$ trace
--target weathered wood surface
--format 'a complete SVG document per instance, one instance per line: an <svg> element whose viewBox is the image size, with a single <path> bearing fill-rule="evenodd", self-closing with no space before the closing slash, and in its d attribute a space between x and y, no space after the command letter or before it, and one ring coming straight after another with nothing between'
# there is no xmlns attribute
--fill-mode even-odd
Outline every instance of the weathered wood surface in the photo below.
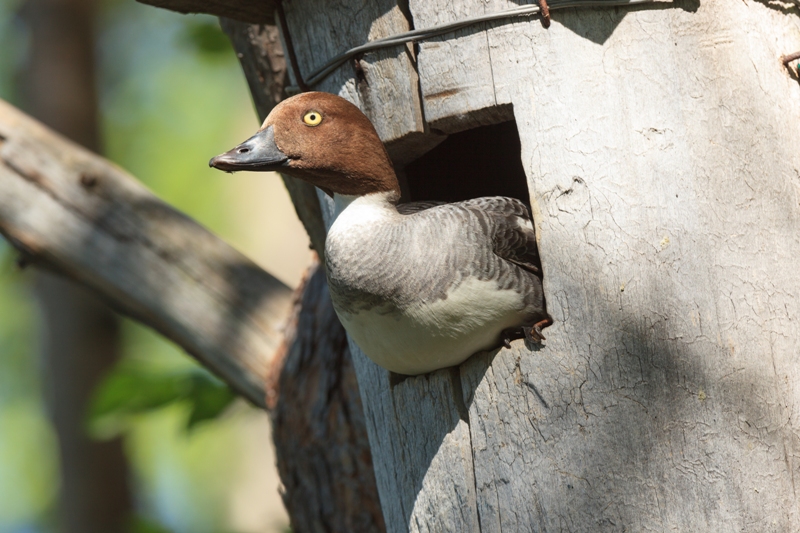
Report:
<svg viewBox="0 0 800 533"><path fill-rule="evenodd" d="M486 30L496 104L513 104L538 229L549 309L556 320L542 349L530 351L518 340L511 349L476 356L458 369L401 380L378 368L352 346L388 531L695 531L798 531L800 526L795 485L800 428L793 414L799 400L797 354L800 283L793 267L800 252L800 154L800 88L778 61L782 53L800 48L800 18L778 6L719 0L698 5L688 2L650 7L558 11L548 32L534 19L494 25ZM473 60L452 46L449 54L436 54L440 73ZM473 113L472 98L454 99L438 121ZM425 70L425 46L418 56L423 88L437 70ZM432 2L426 12L447 12L450 2ZM425 117L435 116L424 99Z"/></svg>
<svg viewBox="0 0 800 533"><path fill-rule="evenodd" d="M342 532L379 533L385 530L372 464L362 405L346 335L333 309L323 269L314 266L296 304L293 319L287 329L287 348L275 380L275 404L271 411L278 466L285 490L284 499L295 532Z"/></svg>
<svg viewBox="0 0 800 533"><path fill-rule="evenodd" d="M536 515L548 529L633 530L798 531L800 523L796 485L799 425L793 414L800 398L797 353L800 280L791 269L800 250L798 205L800 88L779 63L780 54L800 46L800 18L763 4L718 1L627 11L555 13L550 33L497 28L491 42L507 52L494 62L496 76L507 80L524 68L530 79L507 86L522 139L522 153L535 203L550 312L556 320L545 350L521 358L519 375L510 356L495 359L491 369L493 378L477 385L472 405L476 479L488 496L503 494L486 519L486 530L512 529L518 513L508 495L538 504ZM519 451L510 483L502 483L508 447ZM523 397L528 382L539 391ZM516 432L528 418L530 431Z"/></svg>
<svg viewBox="0 0 800 533"><path fill-rule="evenodd" d="M418 67L420 80L420 91L424 105L425 117L431 127L448 134L479 126L513 119L511 106L498 106L496 95L491 56L485 23L481 23L438 37L420 42ZM424 0L409 0L410 8L416 28L426 28L512 7L493 2L432 2Z"/></svg>
<svg viewBox="0 0 800 533"><path fill-rule="evenodd" d="M56 134L0 100L0 232L23 253L24 260L59 272L101 293L115 308L141 321L176 342L255 405L264 406L263 382L270 358L282 339L282 327L290 309L291 293L290 289L192 220L163 203L137 181L117 167Z"/></svg>
<svg viewBox="0 0 800 533"><path fill-rule="evenodd" d="M137 0L138 2L186 14L203 13L254 24L275 24L274 16L278 0L260 0L256 1L248 0Z"/></svg>
<svg viewBox="0 0 800 533"><path fill-rule="evenodd" d="M800 35L797 18L761 5L719 1L699 6L683 4L671 9L554 12L552 29L544 33L536 20L500 26L488 32L499 102L511 101L519 128L537 222L549 309L556 319L545 348L532 354L520 348L474 359L461 368L468 407L481 531L597 530L646 530L789 531L799 529L794 483L798 425L791 416L798 397L796 363L798 284L789 264L798 252L797 182L798 102L799 90L777 61L783 49L796 49Z"/></svg>

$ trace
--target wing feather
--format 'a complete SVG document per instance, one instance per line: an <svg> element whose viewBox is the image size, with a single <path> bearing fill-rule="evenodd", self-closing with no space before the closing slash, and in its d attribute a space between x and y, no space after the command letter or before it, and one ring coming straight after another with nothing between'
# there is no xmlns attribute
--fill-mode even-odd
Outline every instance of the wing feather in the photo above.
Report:
<svg viewBox="0 0 800 533"><path fill-rule="evenodd" d="M467 205L472 204L481 212L494 219L492 239L493 250L496 255L542 278L540 261L533 222L527 206L518 199L505 197L487 197L463 202Z"/></svg>
<svg viewBox="0 0 800 533"><path fill-rule="evenodd" d="M399 213L403 215L411 215L446 203L447 202L435 201L421 201L417 202L412 202L400 204L396 206Z"/></svg>

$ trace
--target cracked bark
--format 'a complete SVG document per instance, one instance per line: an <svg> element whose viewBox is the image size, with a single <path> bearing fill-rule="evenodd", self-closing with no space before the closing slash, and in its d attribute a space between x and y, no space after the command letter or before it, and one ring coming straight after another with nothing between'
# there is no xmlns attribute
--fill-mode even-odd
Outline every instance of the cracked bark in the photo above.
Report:
<svg viewBox="0 0 800 533"><path fill-rule="evenodd" d="M281 478L285 488L284 501L291 517L293 531L302 532L330 531L339 532L379 533L385 530L372 464L363 411L346 335L333 310L323 269L313 266L303 289L299 289L294 314L287 332L288 346L285 357L274 379L277 389L276 404L272 410L273 432Z"/></svg>

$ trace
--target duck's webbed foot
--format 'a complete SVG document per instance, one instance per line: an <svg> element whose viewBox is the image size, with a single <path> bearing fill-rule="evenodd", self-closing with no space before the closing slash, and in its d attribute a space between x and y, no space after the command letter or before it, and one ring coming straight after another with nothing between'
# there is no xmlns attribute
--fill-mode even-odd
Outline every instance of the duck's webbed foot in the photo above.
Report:
<svg viewBox="0 0 800 533"><path fill-rule="evenodd" d="M517 339L526 338L522 327L518 327L514 328L509 328L502 331L501 336L503 345L510 350L511 346L510 342Z"/></svg>
<svg viewBox="0 0 800 533"><path fill-rule="evenodd" d="M537 344L546 339L541 330L553 324L552 318L548 316L546 318L530 326L521 326L512 328L508 328L502 331L501 336L503 344L506 348L511 348L510 341L524 338L527 342Z"/></svg>
<svg viewBox="0 0 800 533"><path fill-rule="evenodd" d="M529 327L521 327L527 341L533 343L539 343L543 340L546 340L541 329L547 327L553 324L552 318L548 316L548 317L540 321Z"/></svg>
<svg viewBox="0 0 800 533"><path fill-rule="evenodd" d="M523 327L523 333L524 331L526 341L533 343L539 343L546 338L541 334L541 329L534 326L529 327Z"/></svg>

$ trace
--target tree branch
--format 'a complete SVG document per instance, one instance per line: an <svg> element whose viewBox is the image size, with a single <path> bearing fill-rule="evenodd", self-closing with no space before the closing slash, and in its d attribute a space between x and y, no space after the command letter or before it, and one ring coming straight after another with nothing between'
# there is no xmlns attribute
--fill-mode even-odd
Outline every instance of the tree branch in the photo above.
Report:
<svg viewBox="0 0 800 533"><path fill-rule="evenodd" d="M277 3L273 0L263 0L256 2L249 0L137 0L138 2L186 14L193 13L203 13L230 18L235 20L257 24L274 24L274 14Z"/></svg>
<svg viewBox="0 0 800 533"><path fill-rule="evenodd" d="M289 288L191 219L162 202L136 180L113 164L69 141L0 100L0 231L23 255L25 261L55 270L99 292L118 310L150 326L178 344L255 405L265 407L264 382L271 356L282 340L281 328L291 308L291 292Z"/></svg>

